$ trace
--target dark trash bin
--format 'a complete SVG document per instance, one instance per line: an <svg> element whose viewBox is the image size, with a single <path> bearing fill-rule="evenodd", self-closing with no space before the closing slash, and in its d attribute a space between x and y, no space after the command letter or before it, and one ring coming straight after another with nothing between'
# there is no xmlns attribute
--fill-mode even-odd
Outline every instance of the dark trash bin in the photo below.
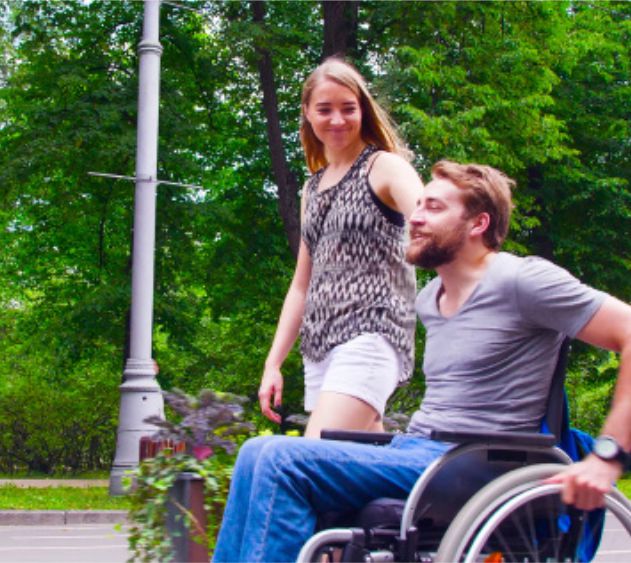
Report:
<svg viewBox="0 0 631 563"><path fill-rule="evenodd" d="M167 502L167 530L173 546L173 553L174 561L181 562L209 562L206 532L207 518L204 506L204 480L196 474L187 472L179 474L169 493L169 498Z"/></svg>

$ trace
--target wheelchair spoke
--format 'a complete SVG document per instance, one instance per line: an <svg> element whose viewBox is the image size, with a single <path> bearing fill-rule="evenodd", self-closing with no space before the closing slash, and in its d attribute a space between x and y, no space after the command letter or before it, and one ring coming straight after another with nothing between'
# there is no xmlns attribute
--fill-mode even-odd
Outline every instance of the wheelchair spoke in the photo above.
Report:
<svg viewBox="0 0 631 563"><path fill-rule="evenodd" d="M552 551L552 561L559 561L560 553L564 535L560 529L559 522L563 517L565 515L559 513L558 508L559 504L555 496L543 498L546 505L545 513L547 516L547 531L549 536L548 543ZM550 554L546 556L550 559ZM532 509L532 505L528 505Z"/></svg>
<svg viewBox="0 0 631 563"><path fill-rule="evenodd" d="M508 518L497 527L489 538L483 552L492 554L496 553L501 556L503 561L542 561L541 542L536 529L536 518L531 505L527 504L519 510L510 514Z"/></svg>
<svg viewBox="0 0 631 563"><path fill-rule="evenodd" d="M539 561L540 559L537 544L537 536L535 528L535 520L530 505L526 505L524 508L527 515L526 522L528 530L524 530L523 519L518 511L511 515L511 519L518 532L524 546L524 551L529 552L533 561Z"/></svg>
<svg viewBox="0 0 631 563"><path fill-rule="evenodd" d="M506 538L504 534L503 534L498 529L498 535L501 536L501 542L502 548L500 552L502 556L502 561L508 561L517 563L519 561L523 561L523 559L519 558L517 553L510 547L510 541L512 540Z"/></svg>
<svg viewBox="0 0 631 563"><path fill-rule="evenodd" d="M537 535L540 546L539 553L540 560L561 561L562 548L565 542L567 537L560 523L563 522L566 527L570 519L562 508L557 496L548 496L538 499L539 503L544 505L538 511L539 516L534 518L545 523L545 527L542 523Z"/></svg>
<svg viewBox="0 0 631 563"><path fill-rule="evenodd" d="M583 533L583 536L587 538L588 543L600 542L600 534L598 530L600 526L604 525L604 512L598 519L599 521L597 525L592 522L592 526L588 521L588 513L583 511L583 529L587 531Z"/></svg>

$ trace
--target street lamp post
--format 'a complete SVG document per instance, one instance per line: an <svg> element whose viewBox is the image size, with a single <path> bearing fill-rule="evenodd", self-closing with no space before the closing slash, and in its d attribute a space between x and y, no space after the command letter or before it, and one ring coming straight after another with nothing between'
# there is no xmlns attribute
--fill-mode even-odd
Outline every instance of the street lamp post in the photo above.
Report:
<svg viewBox="0 0 631 563"><path fill-rule="evenodd" d="M124 493L121 480L125 472L138 465L140 437L155 432L155 427L144 422L145 418L152 415L164 416L164 404L159 385L156 380L155 364L152 358L152 340L155 228L157 173L157 151L159 112L160 62L162 50L159 39L160 0L144 0L143 35L138 47L139 59L139 80L134 217L132 265L132 282L129 357L126 361L121 392L119 423L117 437L116 453L110 476L110 494L119 495Z"/></svg>

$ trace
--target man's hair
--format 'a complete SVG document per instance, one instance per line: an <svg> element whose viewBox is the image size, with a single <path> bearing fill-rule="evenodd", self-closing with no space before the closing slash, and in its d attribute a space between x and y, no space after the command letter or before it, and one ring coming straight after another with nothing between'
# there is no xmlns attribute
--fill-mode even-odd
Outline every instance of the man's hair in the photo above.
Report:
<svg viewBox="0 0 631 563"><path fill-rule="evenodd" d="M441 160L432 167L432 177L450 181L462 191L462 200L466 210L466 218L471 218L482 213L488 213L490 220L489 226L483 234L483 242L489 249L498 250L506 238L509 228L511 212L513 207L511 190L516 182L500 171L489 166L474 164L461 164L445 160Z"/></svg>
<svg viewBox="0 0 631 563"><path fill-rule="evenodd" d="M316 137L310 124L306 118L305 111L310 102L313 90L323 81L330 80L351 90L358 99L362 113L361 136L364 142L375 146L382 150L399 154L410 161L413 155L405 146L398 134L395 126L386 112L377 102L370 93L362 76L352 65L341 58L334 56L328 58L313 71L304 82L301 101L301 115L300 136L309 170L313 172L328 164L321 141Z"/></svg>

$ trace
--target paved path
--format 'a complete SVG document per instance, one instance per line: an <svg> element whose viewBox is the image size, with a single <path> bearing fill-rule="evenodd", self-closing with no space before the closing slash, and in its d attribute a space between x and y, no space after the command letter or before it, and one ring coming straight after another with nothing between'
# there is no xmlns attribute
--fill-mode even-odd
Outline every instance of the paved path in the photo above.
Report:
<svg viewBox="0 0 631 563"><path fill-rule="evenodd" d="M128 549L127 536L124 525L118 530L113 522L124 522L125 515L124 511L0 511L0 563L124 563L132 556ZM631 562L631 537L614 517L607 520L600 548L594 562L599 563L612 563ZM85 486L107 486L107 480L80 480L24 479L20 480L0 480L0 484L11 483L20 487Z"/></svg>
<svg viewBox="0 0 631 563"><path fill-rule="evenodd" d="M593 561L596 563L612 563L631 562L631 536L618 520L608 514L605 523L604 532L599 549Z"/></svg>
<svg viewBox="0 0 631 563"><path fill-rule="evenodd" d="M124 563L132 556L128 549L126 532L117 530L112 524L95 524L93 525L61 526L0 526L0 561L7 563Z"/></svg>
<svg viewBox="0 0 631 563"><path fill-rule="evenodd" d="M93 524L70 526L56 525L0 526L0 562L7 563L124 563L132 556L128 549L125 528L118 530L111 524ZM594 561L598 563L618 563L631 561L631 538L616 519L608 519L600 549Z"/></svg>

